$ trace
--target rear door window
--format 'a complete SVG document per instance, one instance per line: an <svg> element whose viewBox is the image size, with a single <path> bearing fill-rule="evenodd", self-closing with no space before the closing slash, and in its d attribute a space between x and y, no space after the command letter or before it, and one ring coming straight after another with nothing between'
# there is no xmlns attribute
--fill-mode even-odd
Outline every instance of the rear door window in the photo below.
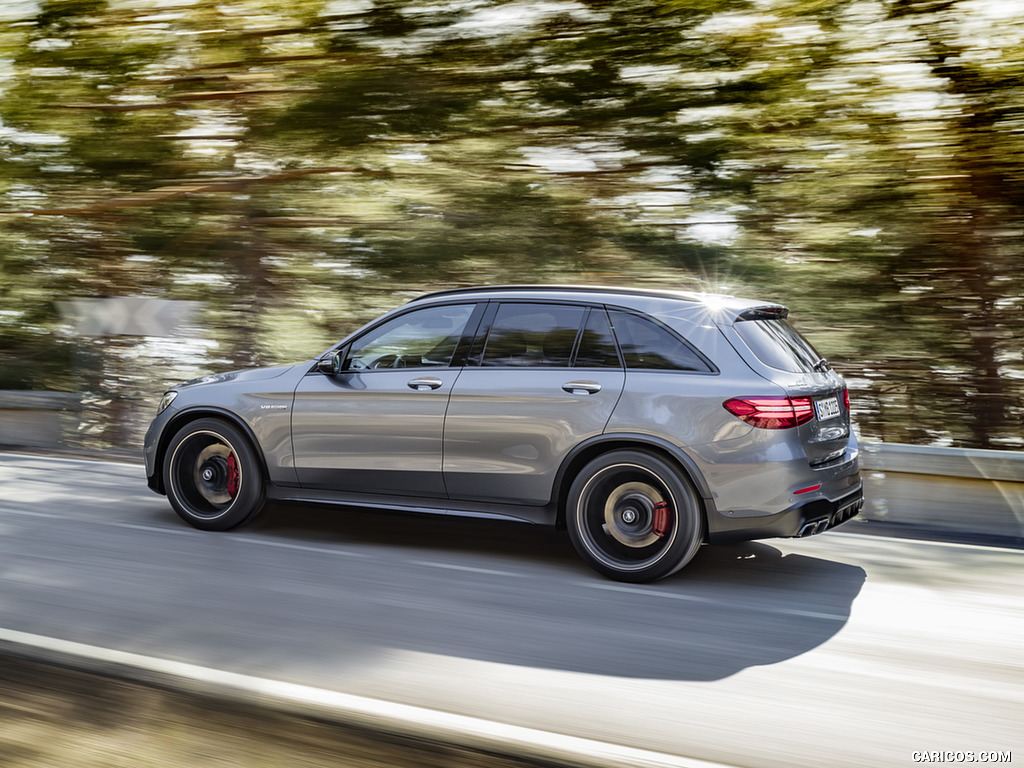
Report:
<svg viewBox="0 0 1024 768"><path fill-rule="evenodd" d="M598 368L621 368L622 364L620 360L615 340L607 314L603 308L595 308L591 310L579 342L578 349L573 367Z"/></svg>
<svg viewBox="0 0 1024 768"><path fill-rule="evenodd" d="M524 303L505 303L499 307L489 330L482 360L482 366L511 367L568 367L585 312L585 307L564 305Z"/></svg>
<svg viewBox="0 0 1024 768"><path fill-rule="evenodd" d="M648 318L612 309L609 313L625 364L628 369L671 370L697 372L711 372L712 368L693 348L667 328Z"/></svg>

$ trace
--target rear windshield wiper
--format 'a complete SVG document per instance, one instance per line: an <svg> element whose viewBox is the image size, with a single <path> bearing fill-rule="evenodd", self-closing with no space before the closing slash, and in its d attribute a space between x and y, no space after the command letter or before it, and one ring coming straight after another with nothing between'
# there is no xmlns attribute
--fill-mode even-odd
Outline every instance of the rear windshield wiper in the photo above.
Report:
<svg viewBox="0 0 1024 768"><path fill-rule="evenodd" d="M823 372L830 369L830 361L826 358L822 357L812 366L812 370L819 372Z"/></svg>

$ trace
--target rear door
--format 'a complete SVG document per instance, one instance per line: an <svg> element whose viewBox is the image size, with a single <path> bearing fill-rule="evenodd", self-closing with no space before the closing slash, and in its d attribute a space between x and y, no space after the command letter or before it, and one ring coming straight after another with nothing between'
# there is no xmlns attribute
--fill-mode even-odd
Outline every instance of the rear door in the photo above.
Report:
<svg viewBox="0 0 1024 768"><path fill-rule="evenodd" d="M444 440L444 477L451 499L542 505L549 502L557 469L570 450L585 439L602 433L621 394L625 376L604 308L541 302L506 302L493 304L482 326L485 330L453 389L446 420Z"/></svg>

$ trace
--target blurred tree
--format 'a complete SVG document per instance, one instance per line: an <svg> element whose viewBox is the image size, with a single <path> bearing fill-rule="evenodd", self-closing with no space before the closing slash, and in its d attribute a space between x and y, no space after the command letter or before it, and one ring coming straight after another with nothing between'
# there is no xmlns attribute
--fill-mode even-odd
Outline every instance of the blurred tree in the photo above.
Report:
<svg viewBox="0 0 1024 768"><path fill-rule="evenodd" d="M0 30L0 197L0 368L8 386L84 387L68 375L75 345L61 335L52 300L70 295L135 294L206 300L209 351L195 366L232 367L311 356L407 292L464 282L533 281L643 282L757 294L790 302L860 389L861 418L869 433L895 440L1019 446L1022 413L1020 315L1023 12L975 0L861 0L854 2L707 0L571 0L425 5L405 0L201 0L179 4L46 0ZM132 400L159 393L141 345L99 340L76 361L97 360L88 385ZM181 370L160 367L168 381Z"/></svg>
<svg viewBox="0 0 1024 768"><path fill-rule="evenodd" d="M761 13L706 27L716 47L759 51L729 87L746 95L724 112L696 111L685 116L734 142L718 171L750 185L736 243L748 259L763 253L783 284L776 289L819 327L861 396L861 423L870 434L912 442L954 442L979 447L1020 446L1024 397L1021 365L1021 207L1023 168L1021 76L1024 71L1024 11L1018 7L965 2L776 3ZM999 34L990 34L991 24L1004 21Z"/></svg>

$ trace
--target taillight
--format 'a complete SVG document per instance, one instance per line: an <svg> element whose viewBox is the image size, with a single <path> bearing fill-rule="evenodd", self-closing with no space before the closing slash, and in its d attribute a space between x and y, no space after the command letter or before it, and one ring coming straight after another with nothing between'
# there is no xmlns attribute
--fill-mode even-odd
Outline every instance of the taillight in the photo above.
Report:
<svg viewBox="0 0 1024 768"><path fill-rule="evenodd" d="M732 414L755 427L766 429L786 429L796 427L809 421L815 416L811 398L779 396L760 396L754 397L733 398L724 402L723 406Z"/></svg>
<svg viewBox="0 0 1024 768"><path fill-rule="evenodd" d="M851 412L851 402L849 393L848 389L844 388L842 392L843 402L847 412Z"/></svg>

